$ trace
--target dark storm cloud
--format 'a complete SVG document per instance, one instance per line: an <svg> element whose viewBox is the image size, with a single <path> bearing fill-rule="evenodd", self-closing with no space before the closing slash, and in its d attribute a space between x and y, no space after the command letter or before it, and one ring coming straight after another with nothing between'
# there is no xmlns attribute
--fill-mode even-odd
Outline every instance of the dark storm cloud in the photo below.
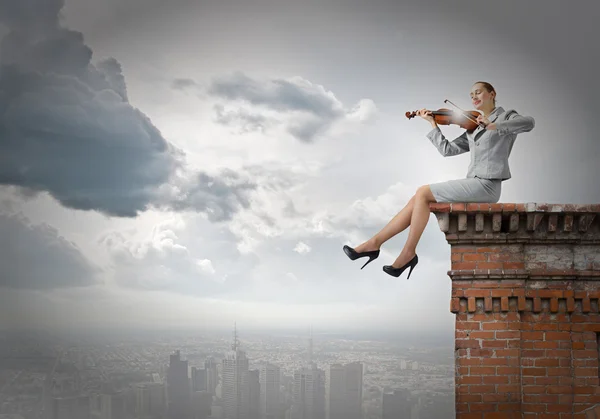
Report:
<svg viewBox="0 0 600 419"><path fill-rule="evenodd" d="M213 219L227 219L239 206L245 204L244 192L254 187L250 182L228 188L226 181L205 174L187 175L176 194L163 194L175 173L181 174L185 155L167 141L146 115L128 103L126 85L120 64L112 57L95 64L91 64L92 50L84 44L83 34L59 26L59 14L64 2L57 0L0 0L0 23L9 29L0 46L0 180L0 184L18 186L31 195L37 191L47 191L65 207L84 210L96 210L109 215L132 217L152 206L171 208L211 209ZM201 182L212 182L213 187Z"/></svg>
<svg viewBox="0 0 600 419"><path fill-rule="evenodd" d="M59 235L58 231L47 224L31 225L26 217L19 215L11 215L0 212L0 265L2 269L0 276L0 287L4 287L28 289L48 289L95 285L96 281L95 276L99 271L89 263L76 246Z"/></svg>

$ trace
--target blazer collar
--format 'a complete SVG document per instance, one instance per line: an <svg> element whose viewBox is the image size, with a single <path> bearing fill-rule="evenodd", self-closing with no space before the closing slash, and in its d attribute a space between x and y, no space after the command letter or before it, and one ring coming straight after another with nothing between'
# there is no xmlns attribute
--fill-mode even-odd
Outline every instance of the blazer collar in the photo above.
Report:
<svg viewBox="0 0 600 419"><path fill-rule="evenodd" d="M494 109L490 114L488 117L488 119L490 122L494 122L504 111L504 109L502 107L498 106L494 108Z"/></svg>

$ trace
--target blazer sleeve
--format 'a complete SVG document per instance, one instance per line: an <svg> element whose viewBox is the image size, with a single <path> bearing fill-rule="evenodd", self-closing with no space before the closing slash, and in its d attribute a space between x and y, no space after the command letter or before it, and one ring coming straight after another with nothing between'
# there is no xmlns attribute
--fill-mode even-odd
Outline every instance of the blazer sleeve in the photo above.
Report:
<svg viewBox="0 0 600 419"><path fill-rule="evenodd" d="M518 114L516 110L509 110L504 120L496 122L496 129L498 133L503 135L508 134L516 134L530 131L534 128L535 124L534 118L530 116L526 116Z"/></svg>
<svg viewBox="0 0 600 419"><path fill-rule="evenodd" d="M469 151L469 141L467 137L467 131L455 139L451 142L446 139L439 126L432 129L426 136L433 144L437 148L441 155L445 157L449 156L453 156L465 153Z"/></svg>

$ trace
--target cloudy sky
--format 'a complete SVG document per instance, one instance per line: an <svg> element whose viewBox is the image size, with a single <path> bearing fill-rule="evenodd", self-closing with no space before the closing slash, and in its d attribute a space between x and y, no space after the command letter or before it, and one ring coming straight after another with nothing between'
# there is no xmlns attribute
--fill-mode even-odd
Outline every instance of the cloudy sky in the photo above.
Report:
<svg viewBox="0 0 600 419"><path fill-rule="evenodd" d="M597 123L599 50L594 35L600 6L596 0L473 1L335 0L306 1L110 0L0 0L0 327L49 327L56 328L186 326L201 327L277 328L287 326L337 330L361 328L442 331L454 327L450 311L449 248L433 215L417 250L421 261L409 281L388 276L380 268L393 262L403 246L407 231L387 242L379 259L362 270L342 253L343 244L358 245L385 225L421 185L466 176L469 155L443 158L425 137L431 126L423 119L406 120L405 111L445 107L445 99L469 109L469 91L475 80L490 81L497 89L498 105L536 118L535 130L519 136L510 161L513 178L503 184L501 202L600 203ZM460 135L460 127L441 127L448 138Z"/></svg>

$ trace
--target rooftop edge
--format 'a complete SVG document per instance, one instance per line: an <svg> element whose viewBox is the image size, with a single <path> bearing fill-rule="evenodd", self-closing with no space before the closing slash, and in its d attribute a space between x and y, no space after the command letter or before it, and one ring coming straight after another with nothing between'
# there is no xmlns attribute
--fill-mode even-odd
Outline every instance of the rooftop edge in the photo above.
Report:
<svg viewBox="0 0 600 419"><path fill-rule="evenodd" d="M600 213L600 203L594 204L564 204L542 203L533 203L431 203L429 206L431 213L531 213L535 212L556 213Z"/></svg>

